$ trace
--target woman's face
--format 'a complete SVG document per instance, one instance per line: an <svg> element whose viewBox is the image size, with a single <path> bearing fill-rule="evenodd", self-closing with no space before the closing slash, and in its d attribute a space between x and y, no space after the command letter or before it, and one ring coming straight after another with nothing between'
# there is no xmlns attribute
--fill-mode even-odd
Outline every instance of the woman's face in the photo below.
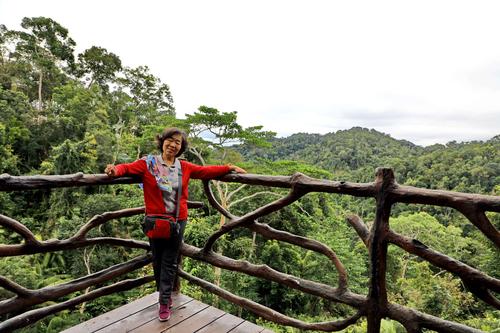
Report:
<svg viewBox="0 0 500 333"><path fill-rule="evenodd" d="M175 134L170 137L165 139L163 143L163 154L169 159L174 159L177 154L180 150L182 145L182 135L180 134Z"/></svg>

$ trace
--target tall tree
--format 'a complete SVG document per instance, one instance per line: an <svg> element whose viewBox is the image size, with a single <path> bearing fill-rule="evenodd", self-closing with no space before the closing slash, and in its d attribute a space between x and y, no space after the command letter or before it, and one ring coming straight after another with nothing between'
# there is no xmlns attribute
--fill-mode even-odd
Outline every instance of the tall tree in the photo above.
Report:
<svg viewBox="0 0 500 333"><path fill-rule="evenodd" d="M74 48L76 44L73 39L69 37L68 30L52 19L44 17L36 17L30 18L24 17L20 26L29 31L10 31L9 36L14 38L16 42L14 57L22 61L26 61L32 66L38 75L38 109L41 110L43 106L43 96L42 91L45 76L52 72L57 74L59 67L64 64L70 69L74 67Z"/></svg>
<svg viewBox="0 0 500 333"><path fill-rule="evenodd" d="M214 151L219 155L218 163L224 163L231 162L228 145L238 143L245 143L260 146L269 146L268 140L274 137L276 133L269 131L263 131L261 126L256 126L244 128L237 122L237 112L221 112L217 109L205 106L200 106L197 112L191 115L186 114L186 123L188 127L191 138L191 144L188 150L196 156L203 165L206 164L205 156L208 151ZM225 209L229 209L231 205L231 200L236 200L236 193L242 194L241 190L245 188L245 184L236 187L230 190L230 184L214 181L221 206ZM262 194L269 194L269 190L248 194L237 199L237 202L242 202ZM220 268L215 267L214 272L216 285L220 285L221 280L221 272ZM220 226L224 225L226 220L225 216L221 214L220 221ZM255 232L252 239L255 243Z"/></svg>
<svg viewBox="0 0 500 333"><path fill-rule="evenodd" d="M237 112L221 112L217 109L205 106L200 106L197 112L191 115L186 113L186 123L189 129L191 140L189 151L197 157L202 164L207 164L204 157L209 150L215 151L218 155L218 163L223 163L230 162L227 158L230 151L228 144L243 143L259 146L269 146L269 140L274 137L276 133L262 130L263 126L256 126L244 128L237 122ZM224 208L228 208L229 203L228 200L233 196L235 192L228 193L228 184L224 182L225 190L223 190L219 182L215 182L221 202ZM221 220L221 225L224 224L224 216ZM241 190L238 187L237 191Z"/></svg>
<svg viewBox="0 0 500 333"><path fill-rule="evenodd" d="M28 116L31 109L26 96L20 92L13 91L4 89L0 84L0 108L1 112L0 123L0 173L6 172L12 174L18 173L19 147L23 145L27 142L29 135L29 131L27 125Z"/></svg>
<svg viewBox="0 0 500 333"><path fill-rule="evenodd" d="M8 61L7 55L8 51L6 43L7 43L7 31L6 25L0 24L0 86L6 89L10 88L10 80L8 77L7 65Z"/></svg>
<svg viewBox="0 0 500 333"><path fill-rule="evenodd" d="M93 83L97 83L103 89L108 90L108 83L114 82L117 73L122 70L122 66L120 58L118 56L102 47L93 46L82 53L78 55L78 74L82 76L87 75L86 79L88 83L89 88Z"/></svg>
<svg viewBox="0 0 500 333"><path fill-rule="evenodd" d="M255 126L244 128L237 122L237 112L221 112L217 109L205 106L200 106L197 112L191 114L186 114L186 123L189 128L190 134L195 144L190 147L190 151L203 163L205 163L203 156L206 149L214 149L222 152L221 160L224 160L228 151L226 147L231 144L241 143L259 147L270 147L269 141L277 134L275 132L262 130L263 126Z"/></svg>
<svg viewBox="0 0 500 333"><path fill-rule="evenodd" d="M175 110L172 97L169 86L166 84L162 83L160 79L152 74L147 66L140 66L136 68L125 68L123 77L117 80L121 89L132 97L134 104L134 109L138 120L140 124L147 124L157 116L166 114L175 115Z"/></svg>

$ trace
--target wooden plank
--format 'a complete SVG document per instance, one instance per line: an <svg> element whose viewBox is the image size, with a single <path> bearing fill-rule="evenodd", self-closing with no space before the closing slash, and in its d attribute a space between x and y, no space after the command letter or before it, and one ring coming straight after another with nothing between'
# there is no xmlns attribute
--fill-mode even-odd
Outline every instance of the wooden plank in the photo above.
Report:
<svg viewBox="0 0 500 333"><path fill-rule="evenodd" d="M103 314L78 325L72 327L62 332L63 333L95 332L96 331L128 316L132 313L137 312L152 305L158 302L158 292L151 294Z"/></svg>
<svg viewBox="0 0 500 333"><path fill-rule="evenodd" d="M183 306L184 304L189 302L193 300L194 299L190 297L179 293L173 293L171 297L172 299L172 306L174 309Z"/></svg>
<svg viewBox="0 0 500 333"><path fill-rule="evenodd" d="M211 323L196 332L199 333L223 333L228 332L245 321L243 319L227 313L220 317Z"/></svg>
<svg viewBox="0 0 500 333"><path fill-rule="evenodd" d="M163 331L165 333L180 333L195 332L200 329L211 323L225 314L222 310L210 306L197 313L187 320L181 322Z"/></svg>
<svg viewBox="0 0 500 333"><path fill-rule="evenodd" d="M190 333L194 332L203 333L259 333L271 333L272 331L259 326L195 300L188 296L176 293L172 295L174 308L171 319L166 322L159 322L158 317L158 293L153 293L83 323L63 331L65 333L75 333L80 332L91 333L120 333L124 332L145 333L167 332L172 333Z"/></svg>
<svg viewBox="0 0 500 333"><path fill-rule="evenodd" d="M157 318L158 314L159 307L157 302L152 305L146 308L141 309L137 312L132 314L127 317L120 320L95 332L96 333L111 333L128 332L145 323ZM181 307L192 301L192 298L181 294L173 294L172 298L174 306L174 311L177 306L177 308Z"/></svg>
<svg viewBox="0 0 500 333"><path fill-rule="evenodd" d="M274 333L274 331L272 331L269 329L265 329L260 333Z"/></svg>
<svg viewBox="0 0 500 333"><path fill-rule="evenodd" d="M191 317L209 306L196 300L191 301L178 307L174 307L174 310L171 317L169 321L164 322L160 322L157 317L137 327L129 332L138 333L144 333L161 332L179 323L189 319Z"/></svg>
<svg viewBox="0 0 500 333"><path fill-rule="evenodd" d="M240 325L233 329L234 330L228 331L231 333L260 333L263 329L263 328L253 323L246 321Z"/></svg>
<svg viewBox="0 0 500 333"><path fill-rule="evenodd" d="M145 322L152 320L158 316L158 305L154 304L138 313L134 314L127 318L121 320L98 331L93 333L118 333L127 332L131 330Z"/></svg>

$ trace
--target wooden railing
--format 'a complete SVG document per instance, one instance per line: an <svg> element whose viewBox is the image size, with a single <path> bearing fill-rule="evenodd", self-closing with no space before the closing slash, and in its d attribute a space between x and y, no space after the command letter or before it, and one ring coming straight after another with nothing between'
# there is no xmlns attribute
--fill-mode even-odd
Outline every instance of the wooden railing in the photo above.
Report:
<svg viewBox="0 0 500 333"><path fill-rule="evenodd" d="M298 173L290 177L230 174L222 177L221 181L291 189L289 194L242 216L235 216L220 205L212 193L208 181L204 182L205 191L210 204L229 220L222 227L208 238L203 249L184 243L181 250L183 255L221 268L239 272L278 283L314 296L353 307L355 314L342 320L326 322L308 323L285 315L252 301L233 294L213 284L180 270L180 276L233 303L244 308L269 321L306 330L338 331L356 323L363 317L367 318L368 332L379 332L382 318L389 318L402 324L408 332L422 332L423 328L441 332L481 332L476 329L427 314L388 301L386 283L387 248L390 243L460 278L470 291L480 299L496 309L500 309L500 301L493 293L500 293L500 280L490 276L474 268L429 248L417 240L408 238L391 230L389 223L391 208L395 203L420 204L450 207L460 212L486 236L500 250L500 233L488 219L485 212L500 212L500 197L416 188L397 184L392 169L380 168L376 170L376 180L371 183L355 183L314 179ZM368 296L350 292L348 274L343 264L332 249L318 241L275 229L266 224L259 223L258 219L277 211L311 192L336 193L376 199L376 217L370 230L358 216L348 216L347 220L367 247L370 260L370 275ZM41 308L31 308L48 301L56 301L62 297L108 281L138 269L151 262L150 254L146 253L129 261L69 282L36 290L30 290L0 275L0 286L17 295L0 303L0 316L8 314L9 318L0 323L0 333L29 325L49 315L101 296L133 288L154 280L152 276L124 280L56 304ZM213 252L213 245L220 237L237 228L247 228L266 238L286 242L325 255L338 272L338 286L332 286L282 273L265 265L258 265L242 260L236 260ZM93 217L78 232L68 239L39 241L22 223L0 214L0 225L18 234L24 239L24 243L13 245L0 245L0 257L32 254L80 248L98 244L106 244L148 250L148 244L143 241L110 237L88 238L88 231L110 220L144 213L142 207L104 213ZM0 191L16 191L46 188L135 183L140 180L126 177L113 180L104 175L85 175L80 173L66 176L10 176L5 174L0 176Z"/></svg>

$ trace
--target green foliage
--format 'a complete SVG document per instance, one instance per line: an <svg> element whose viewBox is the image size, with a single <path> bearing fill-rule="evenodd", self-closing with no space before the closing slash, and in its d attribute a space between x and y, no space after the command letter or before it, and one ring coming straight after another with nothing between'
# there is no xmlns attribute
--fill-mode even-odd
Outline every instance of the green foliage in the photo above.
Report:
<svg viewBox="0 0 500 333"><path fill-rule="evenodd" d="M495 333L500 332L500 311L496 310L498 311L485 312L485 316L478 317L471 319L465 321L464 324L474 327L486 332L493 332Z"/></svg>
<svg viewBox="0 0 500 333"><path fill-rule="evenodd" d="M20 81L27 85L26 91L31 100L38 99L38 109L41 110L43 106L42 102L50 95L54 86L60 84L64 81L64 77L59 66L66 64L69 71L74 65L74 53L75 42L69 37L68 30L50 18L40 17L29 18L25 17L22 21L21 26L27 31L7 31L6 35L9 41L15 45L15 50L9 55L14 59L21 64L25 66L26 72L36 77L38 83L36 87L29 83L29 79L22 77Z"/></svg>
<svg viewBox="0 0 500 333"><path fill-rule="evenodd" d="M459 257L463 256L467 246L466 240L461 237L461 229L452 225L447 226L441 225L437 219L425 212L410 214L403 214L390 220L391 227L395 232L399 232L405 236L419 240L420 242L437 251L453 257Z"/></svg>
<svg viewBox="0 0 500 333"><path fill-rule="evenodd" d="M113 53L101 47L92 46L92 47L78 55L79 64L78 62L78 74L81 76L87 75L86 81L89 81L88 86L90 86L94 83L98 84L102 89L108 90L109 88L107 84L110 82L114 82L116 77L116 73L122 69L121 59Z"/></svg>
<svg viewBox="0 0 500 333"><path fill-rule="evenodd" d="M191 217L188 224L186 226L185 233L184 237L186 242L193 245L198 247L202 247L211 234L217 229L217 224L205 218Z"/></svg>
<svg viewBox="0 0 500 333"><path fill-rule="evenodd" d="M173 104L173 100L169 88L167 84L162 83L160 79L151 74L147 66L140 66L136 68L125 68L123 77L117 80L121 89L129 92L133 102L136 115L139 122L145 124L154 119L150 119L151 115L158 114L168 114L173 115L175 111Z"/></svg>
<svg viewBox="0 0 500 333"><path fill-rule="evenodd" d="M44 321L48 321L45 333L57 333L76 325L80 322L81 318L80 314L72 312L66 310L59 313L55 316L50 317Z"/></svg>
<svg viewBox="0 0 500 333"><path fill-rule="evenodd" d="M18 153L16 148L25 143L29 132L26 124L31 107L26 97L23 93L5 89L0 86L0 108L2 117L0 119L0 173L18 174L19 170L18 168L19 158Z"/></svg>
<svg viewBox="0 0 500 333"><path fill-rule="evenodd" d="M5 257L0 259L0 269L1 275L9 279L26 288L35 290L41 277L39 273L33 270L32 261L33 259L27 256L20 257ZM5 299L14 296L13 294L9 292L4 289L0 289L0 299Z"/></svg>
<svg viewBox="0 0 500 333"><path fill-rule="evenodd" d="M36 38L37 46L41 46L52 54L60 59L71 63L74 61L73 48L76 44L68 35L68 30L50 18L41 17L25 18L22 21L21 26L25 29L30 30L33 36ZM36 48L29 48L27 45L29 51L36 51ZM34 52L35 55L40 52Z"/></svg>
<svg viewBox="0 0 500 333"><path fill-rule="evenodd" d="M348 170L352 174L355 170L355 178L350 181L366 181L366 176L372 178L374 168L381 166L393 166L400 172L401 168L393 162L404 163L405 159L415 155L422 149L406 141L399 141L376 131L357 127L352 129L324 135L300 133L281 139L272 140L272 148L253 148L244 146L239 149L245 157L250 158L262 157L273 160L281 160L286 159L295 160L314 165L333 172ZM364 173L369 170L369 174Z"/></svg>
<svg viewBox="0 0 500 333"><path fill-rule="evenodd" d="M268 141L275 136L275 132L265 131L262 130L262 126L258 126L243 128L237 121L237 112L221 112L217 109L205 106L200 106L197 112L193 114L186 114L186 119L181 127L186 128L190 138L190 145L187 154L188 159L194 159L199 163L206 165L209 158L211 163L219 164L222 163L239 163L241 159L238 153L233 149L229 149L229 144L236 143L245 143L251 146L261 147L268 146Z"/></svg>
<svg viewBox="0 0 500 333"><path fill-rule="evenodd" d="M486 142L474 142L458 144L454 143L450 143L446 146L438 149L433 149L419 157L414 161L415 167L414 171L408 174L408 184L417 186L451 190L463 192L482 193L491 193L493 187L500 182L500 141L492 139Z"/></svg>
<svg viewBox="0 0 500 333"><path fill-rule="evenodd" d="M471 294L465 293L459 280L455 279L448 273L441 274L433 272L427 262L419 262L409 266L406 276L400 278L397 282L400 293L396 298L400 303L445 319L450 319L459 318L467 315L468 310L473 304L474 300Z"/></svg>
<svg viewBox="0 0 500 333"><path fill-rule="evenodd" d="M446 319L466 318L476 311L477 304L472 295L466 292L460 281L448 273L432 266L427 262L418 259L398 248L390 247L389 251L388 274L388 285L393 298L397 302ZM472 238L462 235L462 230L454 226L443 226L439 221L425 212L414 214L405 214L391 220L391 226L393 230L411 238L416 239L432 249L477 267L480 263L477 259L477 253L482 253L491 259L495 255L489 252L486 246Z"/></svg>
<svg viewBox="0 0 500 333"><path fill-rule="evenodd" d="M230 143L244 143L260 147L265 146L270 147L268 142L276 133L268 131L262 131L263 126L256 126L244 128L236 122L237 118L237 112L221 112L217 109L205 106L200 106L197 112L191 115L189 114L186 115L186 124L189 126L191 135L198 138L203 137L207 137L212 145L219 148Z"/></svg>

